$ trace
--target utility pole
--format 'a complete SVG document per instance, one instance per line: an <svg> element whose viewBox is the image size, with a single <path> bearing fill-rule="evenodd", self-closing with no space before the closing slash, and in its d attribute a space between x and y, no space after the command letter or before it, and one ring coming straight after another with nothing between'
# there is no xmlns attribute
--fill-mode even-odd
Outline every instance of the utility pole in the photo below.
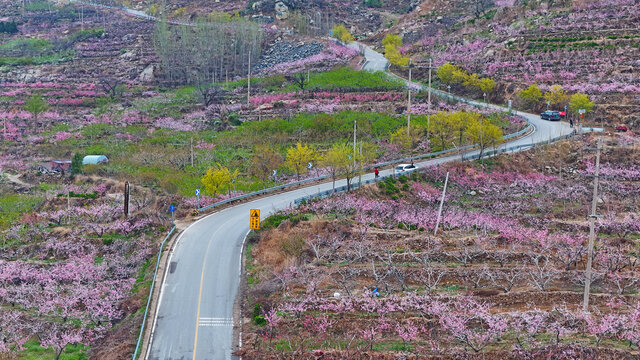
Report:
<svg viewBox="0 0 640 360"><path fill-rule="evenodd" d="M247 103L249 106L250 102L250 87L251 69L251 51L249 51L248 68L248 75L247 79L248 83L247 92Z"/></svg>
<svg viewBox="0 0 640 360"><path fill-rule="evenodd" d="M193 139L191 136L190 143L190 149L191 167L195 166L194 165L194 160L193 143Z"/></svg>
<svg viewBox="0 0 640 360"><path fill-rule="evenodd" d="M362 185L362 145L362 141L360 141L359 158L359 187L363 186Z"/></svg>
<svg viewBox="0 0 640 360"><path fill-rule="evenodd" d="M409 61L409 76L408 91L408 95L407 116L407 135L410 136L410 124L411 114L410 110L411 104L411 91L412 71L412 62L410 58Z"/></svg>
<svg viewBox="0 0 640 360"><path fill-rule="evenodd" d="M432 67L432 60L430 57L429 62L428 83L428 101L427 106L428 104L427 123L427 139L429 136L430 119L431 101L431 87Z"/></svg>
<svg viewBox="0 0 640 360"><path fill-rule="evenodd" d="M356 150L357 128L357 124L355 120L354 123L354 130L353 137L354 135L353 146L353 163L354 169L355 171L356 157Z"/></svg>
<svg viewBox="0 0 640 360"><path fill-rule="evenodd" d="M130 185L128 181L125 182L124 197L124 214L125 218L127 218L129 214L129 210L130 192Z"/></svg>
<svg viewBox="0 0 640 360"><path fill-rule="evenodd" d="M67 203L68 217L68 221L69 225L71 224L71 220L70 203L70 190L68 190L67 197Z"/></svg>
<svg viewBox="0 0 640 360"><path fill-rule="evenodd" d="M600 158L602 147L602 137L600 137L598 141L597 147L596 164L594 178L593 194L590 218L590 230L588 247L587 262L585 273L585 281L583 305L583 311L588 312L590 288L592 265L592 261L595 238L595 220L598 216L596 213L597 202L598 198L598 190L599 174Z"/></svg>
<svg viewBox="0 0 640 360"><path fill-rule="evenodd" d="M443 203L445 198L446 191L448 182L449 172L447 172L444 186L440 203L439 208L436 225L434 230L434 234L435 236L438 230L442 212L443 207Z"/></svg>

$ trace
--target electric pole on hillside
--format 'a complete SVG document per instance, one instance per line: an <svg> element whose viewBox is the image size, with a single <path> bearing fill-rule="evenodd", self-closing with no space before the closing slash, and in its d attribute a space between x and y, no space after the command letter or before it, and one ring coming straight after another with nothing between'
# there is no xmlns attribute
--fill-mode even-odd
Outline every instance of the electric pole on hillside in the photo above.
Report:
<svg viewBox="0 0 640 360"><path fill-rule="evenodd" d="M431 88L432 68L432 60L430 57L429 61L428 82L428 101L427 106L428 104L427 121L427 137L428 139L430 121L431 101Z"/></svg>
<svg viewBox="0 0 640 360"><path fill-rule="evenodd" d="M247 83L248 81L247 90L247 105L251 104L250 103L250 86L251 68L251 49L249 52L248 66L248 70Z"/></svg>
<svg viewBox="0 0 640 360"><path fill-rule="evenodd" d="M434 231L434 235L436 235L439 227L439 224L441 220L441 216L446 193L447 185L448 184L449 172L448 173L447 171L444 185L438 212L436 225Z"/></svg>
<svg viewBox="0 0 640 360"><path fill-rule="evenodd" d="M129 214L129 210L130 192L130 185L128 181L125 182L124 195L124 214L125 218L127 218Z"/></svg>
<svg viewBox="0 0 640 360"><path fill-rule="evenodd" d="M191 167L195 166L194 165L194 160L193 143L193 137L191 137L190 142L190 153Z"/></svg>
<svg viewBox="0 0 640 360"><path fill-rule="evenodd" d="M594 177L593 194L591 209L591 214L589 215L590 225L590 229L588 246L587 263L585 271L585 285L584 290L583 311L588 312L591 277L593 251L595 239L595 220L598 216L596 212L598 197L599 168L600 164L600 158L602 147L602 137L600 137L597 146L596 164Z"/></svg>
<svg viewBox="0 0 640 360"><path fill-rule="evenodd" d="M410 110L411 104L411 91L412 71L412 66L413 68L412 62L410 57L409 59L409 66L408 64L409 70L409 76L408 91L408 95L407 116L407 135L410 136L410 124L411 114Z"/></svg>

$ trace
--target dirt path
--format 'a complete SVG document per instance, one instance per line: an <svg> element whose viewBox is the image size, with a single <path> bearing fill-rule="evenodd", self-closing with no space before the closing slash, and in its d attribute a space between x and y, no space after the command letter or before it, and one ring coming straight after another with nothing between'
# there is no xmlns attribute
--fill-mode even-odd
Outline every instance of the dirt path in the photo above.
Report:
<svg viewBox="0 0 640 360"><path fill-rule="evenodd" d="M22 181L19 178L23 175L21 174L13 174L5 173L1 175L6 175L8 180L12 183L13 183L20 186L29 188L33 187L33 185Z"/></svg>

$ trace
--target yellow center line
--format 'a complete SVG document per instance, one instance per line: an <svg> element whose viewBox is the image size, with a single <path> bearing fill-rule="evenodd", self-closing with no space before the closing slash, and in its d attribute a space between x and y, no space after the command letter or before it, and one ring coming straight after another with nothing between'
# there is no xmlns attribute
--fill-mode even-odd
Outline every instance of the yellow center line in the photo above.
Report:
<svg viewBox="0 0 640 360"><path fill-rule="evenodd" d="M211 241L215 236L224 226L227 223L234 219L229 219L220 226L219 229L214 232L209 242L205 253L205 257L202 268L201 276L199 293L196 320L195 334L193 351L193 355L192 359L195 360L196 358L197 343L198 337L199 320L200 316L201 300L202 295L203 287L204 274L208 255L210 246L212 241Z"/></svg>

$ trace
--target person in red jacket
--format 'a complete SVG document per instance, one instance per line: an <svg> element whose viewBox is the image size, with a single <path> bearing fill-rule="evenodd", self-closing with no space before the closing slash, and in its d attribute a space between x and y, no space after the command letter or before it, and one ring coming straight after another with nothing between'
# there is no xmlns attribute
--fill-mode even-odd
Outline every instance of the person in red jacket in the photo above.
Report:
<svg viewBox="0 0 640 360"><path fill-rule="evenodd" d="M379 170L377 167L375 168L374 169L375 178L378 178L379 176Z"/></svg>

